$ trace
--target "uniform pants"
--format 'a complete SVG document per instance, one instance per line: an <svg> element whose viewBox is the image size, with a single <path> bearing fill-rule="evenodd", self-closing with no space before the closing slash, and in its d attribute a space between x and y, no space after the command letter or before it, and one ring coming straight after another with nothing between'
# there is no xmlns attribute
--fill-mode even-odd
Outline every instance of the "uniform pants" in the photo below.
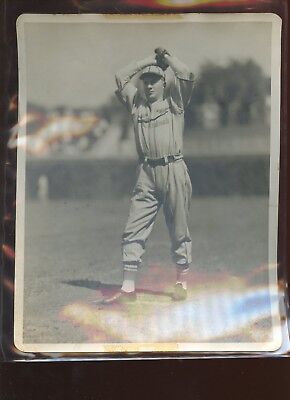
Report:
<svg viewBox="0 0 290 400"><path fill-rule="evenodd" d="M145 250L145 244L152 230L158 211L162 205L167 226L170 233L172 258L175 264L183 269L187 268L191 260L191 238L189 232L187 223L192 191L191 183L186 165L183 160L178 160L167 165L153 167L145 163L140 165L138 177L133 193L129 215L122 239L123 263L124 269L129 271L136 270L141 262L142 256Z"/></svg>

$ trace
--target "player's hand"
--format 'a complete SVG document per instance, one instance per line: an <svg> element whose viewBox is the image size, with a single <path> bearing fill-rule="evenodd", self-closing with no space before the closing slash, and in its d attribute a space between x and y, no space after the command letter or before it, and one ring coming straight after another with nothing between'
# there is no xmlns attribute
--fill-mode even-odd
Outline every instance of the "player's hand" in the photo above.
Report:
<svg viewBox="0 0 290 400"><path fill-rule="evenodd" d="M166 49L162 47L159 47L154 50L154 51L156 55L160 57L164 57L166 55L170 55L170 54Z"/></svg>
<svg viewBox="0 0 290 400"><path fill-rule="evenodd" d="M166 70L168 67L168 63L166 59L166 55L170 55L168 51L164 48L163 47L159 47L154 50L156 55L155 57L157 65L163 69L164 70Z"/></svg>

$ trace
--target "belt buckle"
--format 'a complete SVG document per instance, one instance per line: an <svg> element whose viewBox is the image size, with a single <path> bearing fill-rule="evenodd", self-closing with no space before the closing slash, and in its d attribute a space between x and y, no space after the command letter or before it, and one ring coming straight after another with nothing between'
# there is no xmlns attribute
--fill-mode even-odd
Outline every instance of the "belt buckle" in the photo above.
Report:
<svg viewBox="0 0 290 400"><path fill-rule="evenodd" d="M169 162L168 156L164 156L163 158L164 162L164 165L167 165Z"/></svg>

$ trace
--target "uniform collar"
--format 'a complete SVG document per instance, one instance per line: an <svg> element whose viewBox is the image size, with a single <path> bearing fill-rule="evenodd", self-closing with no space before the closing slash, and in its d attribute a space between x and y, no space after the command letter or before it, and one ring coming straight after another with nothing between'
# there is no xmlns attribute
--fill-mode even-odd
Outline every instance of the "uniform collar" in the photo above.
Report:
<svg viewBox="0 0 290 400"><path fill-rule="evenodd" d="M167 99L162 100L158 101L151 103L147 102L147 106L148 106L151 112L156 113L162 112L166 110L168 108L169 104Z"/></svg>

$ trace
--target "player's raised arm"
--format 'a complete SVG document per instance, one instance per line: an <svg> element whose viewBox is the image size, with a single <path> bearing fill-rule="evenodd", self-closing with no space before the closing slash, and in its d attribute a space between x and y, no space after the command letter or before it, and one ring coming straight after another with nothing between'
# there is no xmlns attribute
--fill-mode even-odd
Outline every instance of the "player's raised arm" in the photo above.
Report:
<svg viewBox="0 0 290 400"><path fill-rule="evenodd" d="M117 93L122 100L131 108L137 90L135 85L132 82L132 78L139 72L146 67L152 65L156 65L156 59L153 55L146 58L137 62L133 62L128 65L118 72L117 72L115 76L118 89Z"/></svg>
<svg viewBox="0 0 290 400"><path fill-rule="evenodd" d="M192 91L194 84L194 75L185 64L176 57L171 55L168 51L160 47L155 50L157 63L164 69L168 66L172 69L175 75L178 87L176 89L179 93L182 104L185 109L191 97Z"/></svg>

